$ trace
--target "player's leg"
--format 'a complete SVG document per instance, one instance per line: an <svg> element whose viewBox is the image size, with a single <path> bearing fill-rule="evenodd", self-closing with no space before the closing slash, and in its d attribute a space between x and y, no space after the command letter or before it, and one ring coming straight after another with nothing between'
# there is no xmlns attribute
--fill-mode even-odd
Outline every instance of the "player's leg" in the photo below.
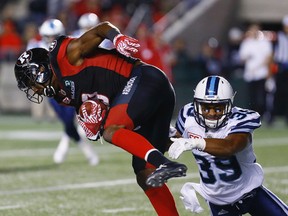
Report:
<svg viewBox="0 0 288 216"><path fill-rule="evenodd" d="M69 136L71 138L74 140L88 161L90 165L94 166L98 164L99 162L99 158L94 149L91 143L90 144L86 138L87 137L81 137L78 131L75 120L75 111L74 107L68 107L62 106L62 120L64 125L65 131Z"/></svg>
<svg viewBox="0 0 288 216"><path fill-rule="evenodd" d="M60 120L64 127L64 131L61 137L58 145L53 155L53 159L55 163L62 163L65 161L69 148L70 136L67 134L64 121L63 112L63 106L60 106L54 99L50 98L49 99L49 103L55 112L59 120Z"/></svg>
<svg viewBox="0 0 288 216"><path fill-rule="evenodd" d="M146 195L149 199L154 208L158 215L169 216L175 216L179 214L176 207L175 201L169 189L165 183L163 186L154 188L146 184L147 177L151 175L155 171L155 167L136 157L133 157L133 167L136 174L137 180L138 185L143 189ZM155 117L153 121L149 124L143 126L138 132L148 139L156 148L164 154L168 138L168 132L165 126L165 119L161 120ZM169 113L166 117L164 118L169 118ZM157 116L161 118L161 115L157 115ZM169 123L171 121L166 121Z"/></svg>
<svg viewBox="0 0 288 216"><path fill-rule="evenodd" d="M208 203L210 210L210 215L213 216L220 216L218 215L225 216L240 216L242 215L236 207L231 205L218 205L208 202Z"/></svg>
<svg viewBox="0 0 288 216"><path fill-rule="evenodd" d="M187 167L185 165L173 162L168 159L143 136L133 131L144 124L148 123L155 115L163 112L167 109L172 111L175 103L174 92L170 84L164 74L154 67L146 66L140 70L146 70L146 72L137 71L133 76L133 81L129 82L129 92L121 93L113 102L105 124L105 128L103 136L105 140L118 146L130 153L148 162L158 168L152 175L148 182L150 184L156 187L161 186L170 178L187 175L186 174ZM169 131L169 127L171 118L171 111L166 118L169 119L169 124L165 130ZM161 106L165 103L168 107ZM171 103L166 103L167 100ZM160 127L166 127L166 125L162 126ZM168 131L167 133L167 140L168 138Z"/></svg>
<svg viewBox="0 0 288 216"><path fill-rule="evenodd" d="M169 189L165 183L162 187L158 187L154 188L147 185L146 182L147 177L156 169L154 167L146 163L145 161L133 156L133 166L134 170L136 173L136 177L138 185L141 187L148 198L153 207L159 216L175 216L179 215L176 206L174 199ZM139 168L143 166L143 164L145 168ZM142 169L139 172L138 169Z"/></svg>
<svg viewBox="0 0 288 216"><path fill-rule="evenodd" d="M63 134L56 150L53 157L55 162L58 163L62 163L65 159L67 155L69 148L69 140L72 139L74 140L84 154L88 161L89 161L90 165L96 165L99 163L99 159L91 144L86 141L82 138L80 136L77 129L75 121L75 108L73 107L64 106L60 105L53 99L49 101L56 113L59 119L62 123L64 127L64 134Z"/></svg>
<svg viewBox="0 0 288 216"><path fill-rule="evenodd" d="M288 209L287 205L274 194L269 190L263 186L262 186L257 189L256 195L254 200L253 198L253 202L249 211L250 214L254 216L261 216L265 215L274 216L287 216L288 214ZM261 208L258 207L261 206Z"/></svg>

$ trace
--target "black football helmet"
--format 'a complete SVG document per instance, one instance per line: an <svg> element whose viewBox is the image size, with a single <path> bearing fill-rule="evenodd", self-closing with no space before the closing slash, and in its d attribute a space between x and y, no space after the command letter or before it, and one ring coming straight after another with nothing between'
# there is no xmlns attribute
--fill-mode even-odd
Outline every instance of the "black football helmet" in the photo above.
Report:
<svg viewBox="0 0 288 216"><path fill-rule="evenodd" d="M52 85L51 87L52 76L52 72L49 64L49 60L48 51L43 48L35 48L28 50L21 54L16 63L14 69L15 76L17 81L17 85L20 90L26 93L26 97L32 102L37 103L42 103L43 99L42 93L38 93L36 86L42 85L44 87L43 94L45 96L52 97L56 94Z"/></svg>

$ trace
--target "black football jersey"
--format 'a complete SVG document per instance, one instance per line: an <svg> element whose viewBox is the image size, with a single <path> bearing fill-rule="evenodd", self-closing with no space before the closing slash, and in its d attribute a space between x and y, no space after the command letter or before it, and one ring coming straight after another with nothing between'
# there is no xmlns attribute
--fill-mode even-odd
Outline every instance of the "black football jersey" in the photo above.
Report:
<svg viewBox="0 0 288 216"><path fill-rule="evenodd" d="M62 103L79 108L83 101L97 97L107 103L111 103L117 94L122 91L129 78L135 62L140 60L131 57L127 57L118 53L115 49L109 50L98 48L93 55L85 58L83 63L79 66L71 65L68 61L66 54L67 45L73 38L63 36L59 36L51 45L49 49L49 55L52 69L61 83L67 97Z"/></svg>

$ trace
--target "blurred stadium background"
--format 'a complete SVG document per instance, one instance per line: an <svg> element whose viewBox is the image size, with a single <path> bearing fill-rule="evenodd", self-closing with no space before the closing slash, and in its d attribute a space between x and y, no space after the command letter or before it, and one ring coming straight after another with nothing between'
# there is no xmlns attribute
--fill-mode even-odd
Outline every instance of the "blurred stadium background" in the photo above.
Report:
<svg viewBox="0 0 288 216"><path fill-rule="evenodd" d="M58 18L65 24L67 35L77 29L77 20L82 13L89 12L95 12L101 20L109 20L127 34L136 36L143 23L147 26L157 44L162 58L156 60L156 66L161 60L165 71L175 86L178 99L177 108L191 100L191 95L195 85L205 74L197 62L197 57L201 54L203 46L207 43L222 53L221 61L225 62L225 50L229 44L229 30L236 27L244 31L247 24L254 22L261 23L263 30L274 32L281 29L281 21L284 15L288 13L288 3L284 0L277 0L273 1L265 0L230 0L147 0L135 1L123 0L119 1L79 0L2 0L0 6L0 113L30 113L30 104L17 88L13 72L13 67L16 57L24 51L28 40L37 36L37 29L43 21L49 17ZM238 94L236 98L236 105L247 106L245 96L247 92L242 77L242 73L229 73L229 78ZM182 56L183 64L179 66L177 57L170 57L177 52L179 41L183 42L186 56ZM226 76L228 72L223 72ZM22 41L17 42L18 38Z"/></svg>
<svg viewBox="0 0 288 216"><path fill-rule="evenodd" d="M247 25L254 22L260 23L267 34L273 41L273 34L281 28L281 21L284 15L288 14L288 5L286 0L183 0L117 0L2 0L0 4L0 183L0 215L11 216L19 215L23 216L84 215L154 215L153 210L146 198L135 183L133 173L130 167L130 155L108 144L95 143L95 148L100 153L101 164L96 167L89 167L81 153L72 147L66 162L59 166L53 164L52 155L60 138L62 127L54 115L40 119L31 118L31 105L22 92L17 89L13 68L17 56L24 51L28 40L37 36L37 29L42 22L49 17L58 18L64 23L68 35L77 28L77 18L85 12L95 12L102 21L109 20L127 34L140 38L140 30L144 22L157 46L154 51L160 53L163 68L175 86L177 97L175 116L180 106L192 100L194 86L205 74L196 59L201 54L204 44L223 54L229 43L229 32L234 26L244 31ZM258 160L264 167L266 180L265 184L288 204L288 166L287 162L288 144L287 126L280 114L272 128L265 124L255 134L255 149ZM186 180L198 181L198 175L191 156L188 152L179 159L190 165L188 178L172 180L169 184L179 207L181 215L189 215L178 198L180 188ZM233 73L223 70L237 93L235 104L240 106L249 107L246 101L247 91L242 75L242 71ZM174 57L179 48L184 50L185 55ZM205 210L201 215L208 215L205 203L201 200ZM178 64L180 60L187 61L182 64Z"/></svg>

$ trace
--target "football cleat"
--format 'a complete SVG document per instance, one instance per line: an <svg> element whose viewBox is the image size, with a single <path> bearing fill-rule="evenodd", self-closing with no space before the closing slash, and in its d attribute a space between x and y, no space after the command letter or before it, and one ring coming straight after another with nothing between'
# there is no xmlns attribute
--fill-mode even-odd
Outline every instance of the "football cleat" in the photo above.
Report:
<svg viewBox="0 0 288 216"><path fill-rule="evenodd" d="M169 179L175 177L181 177L186 176L186 173L187 169L186 165L175 162L169 162L159 166L153 173L149 175L146 181L146 183L148 186L155 187L160 187L164 185L167 181Z"/></svg>
<svg viewBox="0 0 288 216"><path fill-rule="evenodd" d="M60 164L64 162L66 158L69 148L69 136L67 134L63 134L56 150L53 156L53 159L56 164Z"/></svg>

